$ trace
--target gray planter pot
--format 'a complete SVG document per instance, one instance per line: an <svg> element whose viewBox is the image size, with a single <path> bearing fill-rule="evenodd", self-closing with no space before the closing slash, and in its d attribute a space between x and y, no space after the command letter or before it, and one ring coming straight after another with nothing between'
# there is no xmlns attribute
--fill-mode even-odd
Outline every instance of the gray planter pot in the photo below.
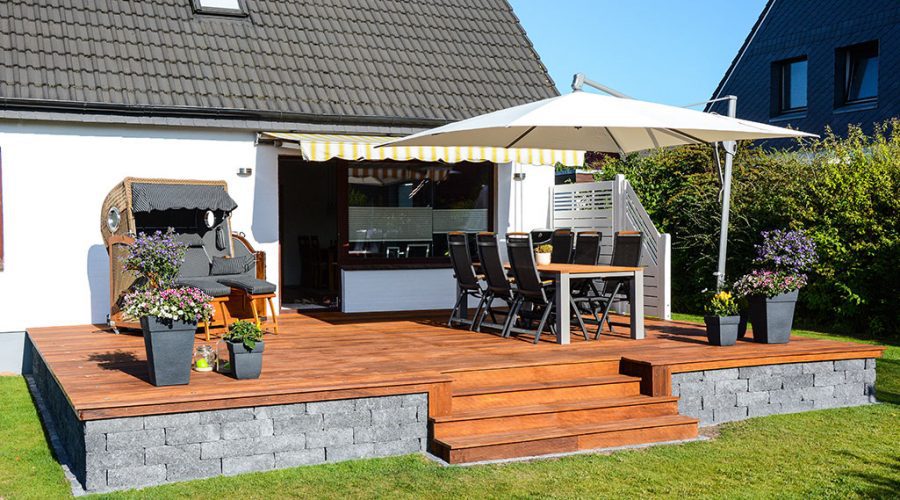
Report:
<svg viewBox="0 0 900 500"><path fill-rule="evenodd" d="M233 376L238 379L258 379L261 373L264 347L264 341L257 342L253 350L249 350L241 343L235 343L226 340L230 358L230 363Z"/></svg>
<svg viewBox="0 0 900 500"><path fill-rule="evenodd" d="M189 384L195 332L197 327L197 322L173 321L150 316L141 318L141 323L147 357L150 382L156 386L184 385Z"/></svg>
<svg viewBox="0 0 900 500"><path fill-rule="evenodd" d="M746 310L741 310L739 314L738 335L738 339L742 339L745 337L747 329L749 317L749 312Z"/></svg>
<svg viewBox="0 0 900 500"><path fill-rule="evenodd" d="M705 316L704 319L706 325L707 337L710 344L718 346L727 346L734 345L738 337L738 331L740 320L740 316L727 316L723 317L715 316Z"/></svg>
<svg viewBox="0 0 900 500"><path fill-rule="evenodd" d="M790 336L794 312L799 290L796 290L770 298L762 296L752 296L748 298L749 306L749 320L752 324L753 338L755 342L774 344L788 343Z"/></svg>

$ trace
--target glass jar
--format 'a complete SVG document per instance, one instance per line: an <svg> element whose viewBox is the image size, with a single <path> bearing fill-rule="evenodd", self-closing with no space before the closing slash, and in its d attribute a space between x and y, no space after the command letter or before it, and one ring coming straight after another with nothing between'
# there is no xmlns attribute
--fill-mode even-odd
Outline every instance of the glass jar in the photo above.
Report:
<svg viewBox="0 0 900 500"><path fill-rule="evenodd" d="M216 353L212 346L204 344L198 346L195 350L193 358L193 365L195 371L202 372L208 372L213 370L213 368L216 364Z"/></svg>

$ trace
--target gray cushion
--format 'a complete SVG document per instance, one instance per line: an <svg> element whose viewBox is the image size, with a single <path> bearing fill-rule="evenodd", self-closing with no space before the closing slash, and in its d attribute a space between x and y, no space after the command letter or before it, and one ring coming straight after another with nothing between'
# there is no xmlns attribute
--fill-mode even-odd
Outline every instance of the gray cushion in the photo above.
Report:
<svg viewBox="0 0 900 500"><path fill-rule="evenodd" d="M210 274L214 276L226 275L243 274L251 270L255 269L255 258L251 255L231 258L219 257L213 257Z"/></svg>
<svg viewBox="0 0 900 500"><path fill-rule="evenodd" d="M203 247L203 242L202 238L199 234L193 233L180 233L175 235L174 239L178 242L183 244L189 247Z"/></svg>
<svg viewBox="0 0 900 500"><path fill-rule="evenodd" d="M179 268L178 277L205 277L210 275L210 261L206 252L202 247L190 247L186 249L184 261Z"/></svg>
<svg viewBox="0 0 900 500"><path fill-rule="evenodd" d="M213 297L221 297L230 295L231 291L231 287L218 282L214 279L210 277L196 277L192 278L178 278L175 283L182 286L194 287Z"/></svg>
<svg viewBox="0 0 900 500"><path fill-rule="evenodd" d="M275 293L276 285L263 280L243 275L238 276L224 276L216 278L218 282L231 287L240 289L252 295Z"/></svg>

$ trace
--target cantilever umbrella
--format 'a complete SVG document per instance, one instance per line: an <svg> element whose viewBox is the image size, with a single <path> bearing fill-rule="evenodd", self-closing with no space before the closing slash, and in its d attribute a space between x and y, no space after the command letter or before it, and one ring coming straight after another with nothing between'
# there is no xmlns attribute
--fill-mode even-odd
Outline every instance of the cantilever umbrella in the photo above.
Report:
<svg viewBox="0 0 900 500"><path fill-rule="evenodd" d="M580 91L574 91L568 94L497 111L421 132L387 143L382 146L466 146L578 150L625 153L661 147L726 141L792 137L814 137L814 135L790 129L693 110L626 98L615 97Z"/></svg>

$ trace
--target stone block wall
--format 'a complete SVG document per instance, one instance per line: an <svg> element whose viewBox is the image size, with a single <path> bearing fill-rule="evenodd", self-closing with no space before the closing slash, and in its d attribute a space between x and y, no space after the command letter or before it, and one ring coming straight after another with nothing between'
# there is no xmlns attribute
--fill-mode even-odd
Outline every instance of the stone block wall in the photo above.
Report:
<svg viewBox="0 0 900 500"><path fill-rule="evenodd" d="M363 458L408 454L425 451L427 442L428 406L427 393L410 394L316 402L86 421L80 421L38 354L34 363L34 385L39 393L45 424L65 457L65 462L87 492L98 492L147 486L170 482Z"/></svg>
<svg viewBox="0 0 900 500"><path fill-rule="evenodd" d="M672 375L672 394L679 397L679 410L680 414L698 418L702 427L759 416L866 404L875 401L875 359L854 359L846 360L770 365L678 373Z"/></svg>

